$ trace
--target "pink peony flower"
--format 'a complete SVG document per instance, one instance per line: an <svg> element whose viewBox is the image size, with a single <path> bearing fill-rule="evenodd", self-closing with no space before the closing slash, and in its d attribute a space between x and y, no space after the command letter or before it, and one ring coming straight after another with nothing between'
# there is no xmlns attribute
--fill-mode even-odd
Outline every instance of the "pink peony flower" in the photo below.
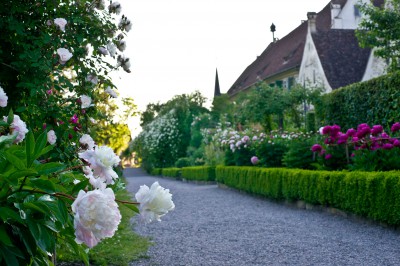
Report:
<svg viewBox="0 0 400 266"><path fill-rule="evenodd" d="M318 144L314 144L311 149L313 152L321 152L322 150L322 146Z"/></svg>
<svg viewBox="0 0 400 266"><path fill-rule="evenodd" d="M114 192L109 188L102 190L95 190L87 192L81 190L71 207L74 214L74 223L76 242L80 244L85 243L90 248L96 246L102 239L112 237L117 229L121 220L121 216L116 202Z"/></svg>
<svg viewBox="0 0 400 266"><path fill-rule="evenodd" d="M69 52L70 51L64 48L60 48L56 50L58 51L57 52L59 56L59 60L60 64L64 65L73 55L73 54Z"/></svg>
<svg viewBox="0 0 400 266"><path fill-rule="evenodd" d="M400 122L397 122L393 124L391 128L392 133L393 132L396 132L400 130Z"/></svg>
<svg viewBox="0 0 400 266"><path fill-rule="evenodd" d="M11 134L16 135L17 135L16 140L15 138L14 143L18 144L24 140L26 133L28 133L29 130L27 128L25 122L21 120L19 116L14 114L13 122L12 122L10 126ZM7 122L8 118L9 117L3 117L3 121Z"/></svg>
<svg viewBox="0 0 400 266"><path fill-rule="evenodd" d="M161 222L160 218L175 208L175 206L172 200L172 195L169 191L169 189L166 189L160 186L158 182L154 182L150 188L146 185L140 186L140 188L135 195L136 200L140 203L140 214L142 219L145 223L149 223L156 220Z"/></svg>
<svg viewBox="0 0 400 266"><path fill-rule="evenodd" d="M54 24L58 26L58 27L61 31L65 32L65 27L67 23L67 21L63 18L57 18L55 19L54 20Z"/></svg>
<svg viewBox="0 0 400 266"><path fill-rule="evenodd" d="M258 157L254 156L252 157L251 158L251 163L254 165L258 164L259 160Z"/></svg>
<svg viewBox="0 0 400 266"><path fill-rule="evenodd" d="M332 158L332 155L330 154L326 154L325 156L325 160L328 160Z"/></svg>
<svg viewBox="0 0 400 266"><path fill-rule="evenodd" d="M71 116L70 122L74 124L77 124L79 122L79 118L78 118L77 114L74 114L72 118Z"/></svg>
<svg viewBox="0 0 400 266"><path fill-rule="evenodd" d="M0 87L0 107L6 107L7 105L8 97L4 91L2 87Z"/></svg>
<svg viewBox="0 0 400 266"><path fill-rule="evenodd" d="M330 134L332 127L328 125L328 126L323 127L322 130L322 135L325 135Z"/></svg>
<svg viewBox="0 0 400 266"><path fill-rule="evenodd" d="M81 104L81 108L84 108L82 109L90 107L91 105L92 100L91 97L90 97L86 95L82 95L80 96Z"/></svg>
<svg viewBox="0 0 400 266"><path fill-rule="evenodd" d="M84 134L79 140L80 143L85 146L86 145L87 145L87 149L94 149L95 145L95 143L91 136L87 134Z"/></svg>
<svg viewBox="0 0 400 266"><path fill-rule="evenodd" d="M357 131L355 129L351 128L347 130L346 135L349 137L353 137L356 133Z"/></svg>
<svg viewBox="0 0 400 266"><path fill-rule="evenodd" d="M380 125L374 125L371 130L371 134L376 136L377 135L383 132L383 127Z"/></svg>
<svg viewBox="0 0 400 266"><path fill-rule="evenodd" d="M120 161L120 159L113 151L110 147L106 146L96 146L94 150L87 150L78 154L79 158L83 159L89 163L91 168L93 171L94 176L97 176L103 180L107 184L114 184L114 179L118 178L117 173L113 170L113 166L117 166Z"/></svg>
<svg viewBox="0 0 400 266"><path fill-rule="evenodd" d="M47 139L50 145L54 145L56 142L57 138L55 133L54 130L50 130L47 134Z"/></svg>
<svg viewBox="0 0 400 266"><path fill-rule="evenodd" d="M390 150L394 148L394 145L389 143L386 143L382 145L382 149L386 150Z"/></svg>

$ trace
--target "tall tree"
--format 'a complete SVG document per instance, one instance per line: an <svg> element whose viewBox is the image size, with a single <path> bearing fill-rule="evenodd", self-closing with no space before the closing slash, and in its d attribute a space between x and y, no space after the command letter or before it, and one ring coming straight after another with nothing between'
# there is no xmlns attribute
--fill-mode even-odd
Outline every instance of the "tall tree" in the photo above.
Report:
<svg viewBox="0 0 400 266"><path fill-rule="evenodd" d="M378 7L373 4L373 1L359 5L359 9L365 16L361 22L359 28L356 33L360 43L361 47L376 48L374 54L389 61L389 72L400 70L400 0L387 0L385 6Z"/></svg>

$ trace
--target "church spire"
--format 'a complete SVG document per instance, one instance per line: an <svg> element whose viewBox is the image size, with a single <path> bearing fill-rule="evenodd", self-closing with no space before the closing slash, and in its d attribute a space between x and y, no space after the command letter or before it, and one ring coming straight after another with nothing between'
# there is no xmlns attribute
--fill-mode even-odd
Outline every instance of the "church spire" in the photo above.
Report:
<svg viewBox="0 0 400 266"><path fill-rule="evenodd" d="M214 97L217 96L221 96L220 88L219 84L218 73L217 68L216 71L215 84Z"/></svg>

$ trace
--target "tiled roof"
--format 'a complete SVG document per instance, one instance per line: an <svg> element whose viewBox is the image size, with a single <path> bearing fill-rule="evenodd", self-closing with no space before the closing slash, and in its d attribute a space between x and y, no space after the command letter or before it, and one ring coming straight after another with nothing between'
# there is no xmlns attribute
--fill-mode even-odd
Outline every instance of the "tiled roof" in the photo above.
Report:
<svg viewBox="0 0 400 266"><path fill-rule="evenodd" d="M302 23L301 25L283 38L275 42L270 44L256 60L246 68L229 90L228 94L232 95L251 86L258 81L263 80L278 73L300 66L302 58L307 32L307 23Z"/></svg>
<svg viewBox="0 0 400 266"><path fill-rule="evenodd" d="M354 30L333 29L329 31L320 31L312 34L313 39L323 68L327 79L332 89L335 89L353 83L358 82L362 79L370 54L371 49L363 49L359 47L357 38L356 38Z"/></svg>
<svg viewBox="0 0 400 266"><path fill-rule="evenodd" d="M270 43L260 56L258 56L256 60L248 66L231 87L228 91L228 95L233 95L251 86L257 82L263 80L280 73L295 68L300 68L303 54L307 31L308 26L307 22L303 23L283 38L273 43ZM330 29L331 18L330 5L329 3L322 11L318 13L317 20L317 26L318 30L326 30Z"/></svg>

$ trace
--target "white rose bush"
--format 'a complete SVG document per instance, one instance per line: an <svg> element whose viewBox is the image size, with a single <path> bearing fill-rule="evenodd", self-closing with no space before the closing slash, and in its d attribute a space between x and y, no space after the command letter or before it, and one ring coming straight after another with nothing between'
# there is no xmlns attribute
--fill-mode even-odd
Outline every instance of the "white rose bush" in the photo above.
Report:
<svg viewBox="0 0 400 266"><path fill-rule="evenodd" d="M143 211L142 216L150 217L145 222L157 221L174 207L169 191L156 184L149 197L141 198L142 202L130 202L119 200L115 194L125 186L116 170L121 161L112 148L97 142L94 125L93 121L112 120L110 113L116 110L98 107L107 104L110 97L116 97L117 93L111 88L115 88L108 74L119 69L130 73L131 61L116 48L121 45L122 37L131 29L132 23L127 17L118 15L122 11L119 2L108 1L109 7L102 1L49 1L17 0L3 3L0 12L1 43L0 50L0 114L2 118L0 122L0 265L55 265L55 249L60 242L66 245L88 266L88 250L107 238L113 237L121 220L120 207L122 203L139 214L139 206Z"/></svg>

